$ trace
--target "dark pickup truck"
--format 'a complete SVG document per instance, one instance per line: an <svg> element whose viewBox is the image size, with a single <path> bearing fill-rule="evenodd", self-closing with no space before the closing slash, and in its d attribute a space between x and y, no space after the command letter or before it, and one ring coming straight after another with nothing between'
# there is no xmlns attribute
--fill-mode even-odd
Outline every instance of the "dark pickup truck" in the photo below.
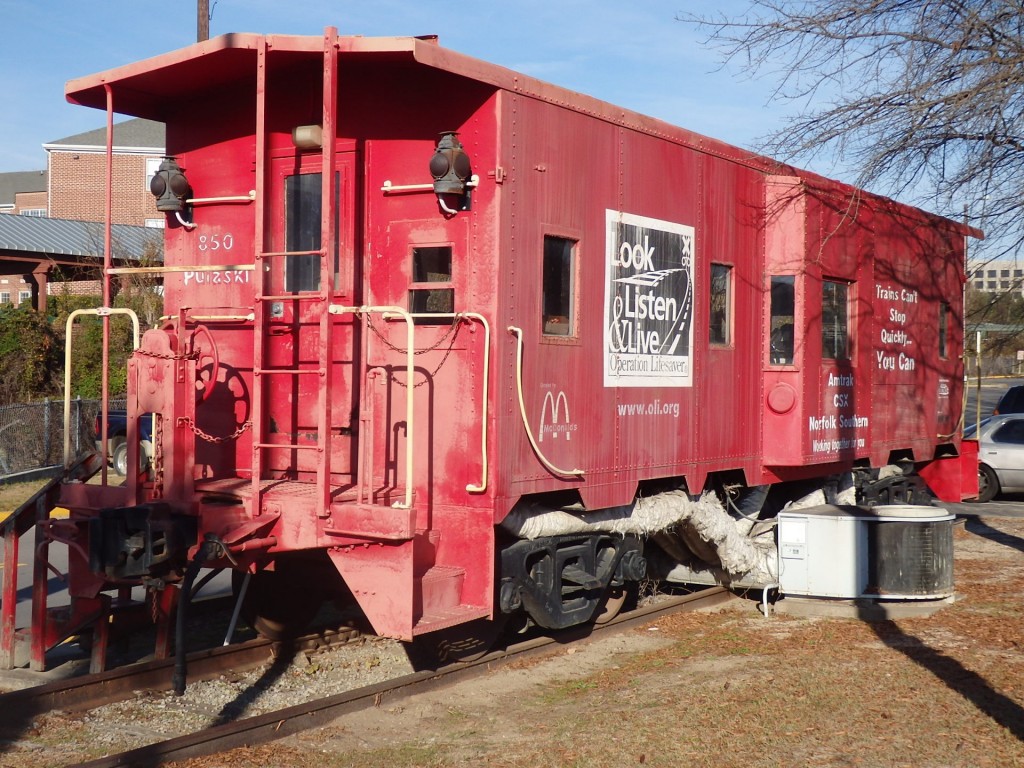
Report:
<svg viewBox="0 0 1024 768"><path fill-rule="evenodd" d="M124 477L127 473L127 410L109 410L108 415L108 458L116 474ZM141 445L140 456L140 469L145 470L149 463L152 456L152 419L150 414L146 414L139 421L138 437ZM101 416L97 415L95 423L97 450L101 450Z"/></svg>

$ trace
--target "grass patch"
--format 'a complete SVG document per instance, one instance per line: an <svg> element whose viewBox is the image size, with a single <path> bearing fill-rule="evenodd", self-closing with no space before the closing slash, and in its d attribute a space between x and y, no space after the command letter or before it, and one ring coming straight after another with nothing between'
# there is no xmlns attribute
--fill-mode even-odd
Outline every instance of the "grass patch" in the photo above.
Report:
<svg viewBox="0 0 1024 768"><path fill-rule="evenodd" d="M12 512L16 508L28 499L49 480L44 480L16 483L12 483L0 485L0 514Z"/></svg>

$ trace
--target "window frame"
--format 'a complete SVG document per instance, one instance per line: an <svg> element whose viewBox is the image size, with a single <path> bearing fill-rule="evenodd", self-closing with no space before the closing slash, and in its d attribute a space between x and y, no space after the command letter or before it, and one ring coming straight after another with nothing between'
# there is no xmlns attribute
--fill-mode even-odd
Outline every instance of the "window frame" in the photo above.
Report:
<svg viewBox="0 0 1024 768"><path fill-rule="evenodd" d="M160 166L165 158L162 157L145 157L145 170L143 191L150 193L150 186L152 178L159 172Z"/></svg>
<svg viewBox="0 0 1024 768"><path fill-rule="evenodd" d="M539 282L537 323L539 327L539 338L541 343L557 345L578 345L581 340L581 302L582 298L580 274L580 265L582 261L582 250L584 246L582 232L571 228L549 224L542 224L540 231L538 271L541 277ZM545 306L544 265L547 238L571 242L569 276L569 324L571 329L568 334L545 333Z"/></svg>
<svg viewBox="0 0 1024 768"><path fill-rule="evenodd" d="M540 316L542 337L549 339L576 339L579 334L579 317L577 309L578 299L578 253L579 243L578 239L545 231L542 236L541 295L541 309ZM563 287L558 293L566 295L569 307L561 307L567 312L556 314L548 314L548 274L548 246L549 242L562 244L562 255L566 244L568 245L568 264L559 270L559 284L567 277L569 285L566 292ZM568 328L566 333L553 333L547 329L553 324L550 318L565 317Z"/></svg>
<svg viewBox="0 0 1024 768"><path fill-rule="evenodd" d="M768 299L767 303L768 317L768 336L766 348L768 356L768 366L772 368L797 368L796 339L797 311L799 305L798 292L799 274L790 272L768 273ZM792 320L791 324L790 354L788 360L777 361L773 352L773 344L772 339L776 332L785 326L781 326L773 331L776 317L783 318L788 317ZM775 314L775 297L772 289L776 280L777 280L787 280L792 286L792 305L791 314Z"/></svg>
<svg viewBox="0 0 1024 768"><path fill-rule="evenodd" d="M408 247L409 282L406 294L408 310L412 314L417 315L413 320L418 325L436 325L449 324L451 320L451 315L457 312L456 296L454 274L456 261L455 244L449 241L438 243L410 243ZM448 250L448 264L449 272L447 281L417 281L413 279L416 274L416 251L428 249L433 250ZM441 312L417 311L414 306L413 297L414 292L425 293L435 291L449 291L451 295L451 311ZM428 316L433 314L439 315L436 321Z"/></svg>
<svg viewBox="0 0 1024 768"><path fill-rule="evenodd" d="M734 295L735 277L735 269L734 265L721 262L711 262L709 270L709 283L708 294L709 298L708 335L709 345L716 348L732 348L734 344L734 312L735 300ZM712 338L714 310L712 304L715 297L714 287L716 267L724 269L726 282L725 287L724 340L718 341Z"/></svg>
<svg viewBox="0 0 1024 768"><path fill-rule="evenodd" d="M948 302L939 302L939 319L937 333L938 353L940 360L949 360L949 331L950 325L951 307Z"/></svg>
<svg viewBox="0 0 1024 768"><path fill-rule="evenodd" d="M1024 445L1024 419L1012 419L999 426L991 435L990 440L994 443L998 443L1004 445ZM1014 432L1021 433L1021 441L1011 439L1004 439L1008 436L1015 437Z"/></svg>
<svg viewBox="0 0 1024 768"><path fill-rule="evenodd" d="M291 180L315 176L317 182L314 188L315 195L310 199L315 199L318 206L322 203L322 171L321 167L309 168L303 167L294 172L286 173L282 176L281 193L283 197L282 213L283 221L282 237L285 251L308 251L320 249L320 224L322 217L322 211L317 214L315 220L316 246L309 248L300 247L291 243L290 215L293 207L290 198ZM283 260L282 286L285 293L311 293L320 291L321 272L319 255L286 256ZM331 287L333 292L338 291L340 257L341 225L341 202L342 170L336 167L334 183L335 220L334 224L335 238L333 250L335 285ZM302 276L303 264L310 265L311 274L315 273L315 286L306 288L295 284Z"/></svg>
<svg viewBox="0 0 1024 768"><path fill-rule="evenodd" d="M854 356L852 347L853 337L852 329L853 321L851 310L853 301L854 285L851 281L837 278L823 277L821 281L821 309L820 313L821 323L821 360L847 364L852 362ZM833 285L845 289L844 302L844 320L843 325L844 335L843 352L842 356L831 354L834 349L827 350L830 354L826 354L826 309L825 305L826 293L825 289L826 285Z"/></svg>

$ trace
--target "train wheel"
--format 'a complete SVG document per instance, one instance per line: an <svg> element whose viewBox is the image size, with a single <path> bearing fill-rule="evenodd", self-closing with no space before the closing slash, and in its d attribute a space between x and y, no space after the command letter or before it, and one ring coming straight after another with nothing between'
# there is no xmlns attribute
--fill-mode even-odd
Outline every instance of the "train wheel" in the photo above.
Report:
<svg viewBox="0 0 1024 768"><path fill-rule="evenodd" d="M628 596L628 591L625 585L618 586L610 586L607 591L594 616L594 623L600 625L606 624L616 617L620 612L625 604Z"/></svg>
<svg viewBox="0 0 1024 768"><path fill-rule="evenodd" d="M241 614L245 621L262 636L273 641L284 641L297 637L307 628L315 616L322 602L321 596L306 583L287 570L261 571L253 574L242 604ZM237 600L244 577L243 573L235 571L232 576L233 592Z"/></svg>

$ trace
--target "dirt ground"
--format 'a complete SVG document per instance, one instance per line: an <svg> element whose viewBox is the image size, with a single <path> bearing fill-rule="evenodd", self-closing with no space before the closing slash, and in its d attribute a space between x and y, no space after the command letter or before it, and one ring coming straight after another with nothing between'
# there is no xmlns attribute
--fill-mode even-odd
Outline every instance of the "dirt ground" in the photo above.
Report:
<svg viewBox="0 0 1024 768"><path fill-rule="evenodd" d="M756 768L779 766L962 768L1024 766L1024 518L971 518L955 532L957 602L928 617L869 623L850 619L796 617L781 612L765 619L754 602L738 600L715 612L679 615L610 639L564 649L549 658L498 671L485 678L339 720L327 727L269 745L181 763L189 768L222 768L251 765L336 768L351 766L702 766ZM46 744L49 728L43 723L37 735L25 734L23 749L0 750L0 766L65 765Z"/></svg>
<svg viewBox="0 0 1024 768"><path fill-rule="evenodd" d="M872 623L832 618L761 617L753 602L739 602L716 612L681 615L584 648L569 648L555 656L387 708L342 719L328 727L274 744L182 764L192 768L262 765L287 766L703 766L756 768L774 766L961 768L1024 766L1024 520L1005 518L971 519L955 533L957 602L930 617Z"/></svg>

